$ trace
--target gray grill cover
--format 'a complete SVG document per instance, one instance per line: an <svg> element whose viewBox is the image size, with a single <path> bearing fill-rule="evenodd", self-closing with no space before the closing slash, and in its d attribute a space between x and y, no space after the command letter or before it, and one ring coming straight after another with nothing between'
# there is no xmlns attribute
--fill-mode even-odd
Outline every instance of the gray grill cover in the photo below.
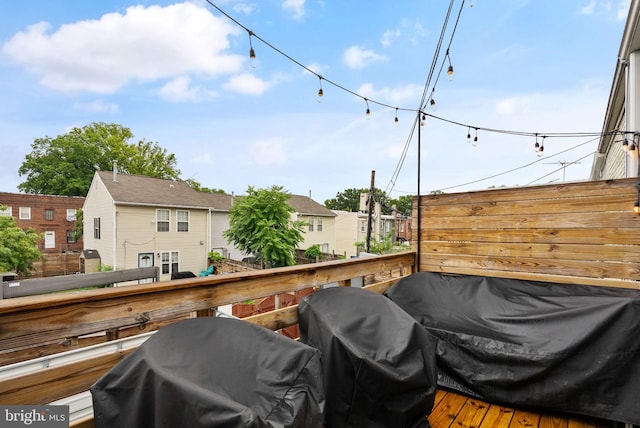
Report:
<svg viewBox="0 0 640 428"><path fill-rule="evenodd" d="M439 373L439 384L489 401L543 410L569 412L640 425L640 292L635 290L579 285L568 285L476 276L458 276L427 272L420 272L403 279L384 293L410 314L439 340L437 350Z"/></svg>
<svg viewBox="0 0 640 428"><path fill-rule="evenodd" d="M267 329L241 320L225 318L199 318L178 322L163 328L153 335L135 351L114 367L91 387L96 427L280 427L323 427L324 394L322 384L319 352L315 349L277 334Z"/></svg>
<svg viewBox="0 0 640 428"><path fill-rule="evenodd" d="M322 290L304 298L299 305L300 341L322 350L322 367L327 399L325 411L327 426L333 428L362 427L429 427L426 417L432 410L437 382L435 355L436 340L410 316L394 303L380 294L363 289L346 287L336 287Z"/></svg>

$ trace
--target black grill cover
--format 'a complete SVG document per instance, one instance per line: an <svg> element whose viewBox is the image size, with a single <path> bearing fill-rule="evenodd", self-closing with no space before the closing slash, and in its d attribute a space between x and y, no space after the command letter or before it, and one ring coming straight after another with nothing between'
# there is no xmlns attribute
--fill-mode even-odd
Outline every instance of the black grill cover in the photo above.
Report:
<svg viewBox="0 0 640 428"><path fill-rule="evenodd" d="M440 385L473 395L487 401L543 410L569 412L640 425L640 291L581 285L568 285L474 276L450 276L421 271L393 285L385 294L410 314L440 340L437 349Z"/></svg>
<svg viewBox="0 0 640 428"><path fill-rule="evenodd" d="M316 349L277 334L265 328L236 319L212 317L184 320L163 328L153 335L135 351L114 367L91 387L96 427L283 427L322 427L324 402L319 353Z"/></svg>
<svg viewBox="0 0 640 428"><path fill-rule="evenodd" d="M426 418L433 406L437 380L435 355L436 340L411 317L390 300L380 294L363 289L346 287L337 287L322 290L302 299L298 309L300 340L322 351L322 368L327 400L325 410L325 423L332 428L363 427L422 427L429 426Z"/></svg>

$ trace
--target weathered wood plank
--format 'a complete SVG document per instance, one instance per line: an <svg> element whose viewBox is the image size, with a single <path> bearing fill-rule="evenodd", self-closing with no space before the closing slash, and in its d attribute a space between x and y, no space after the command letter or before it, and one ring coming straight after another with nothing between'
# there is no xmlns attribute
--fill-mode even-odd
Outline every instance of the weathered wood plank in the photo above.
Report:
<svg viewBox="0 0 640 428"><path fill-rule="evenodd" d="M620 195L609 194L590 196L584 196L577 194L572 197L519 200L476 200L476 198L470 198L464 202L442 205L423 205L421 212L423 216L456 217L508 215L526 215L533 214L554 215L561 213L622 212L630 212L633 207L637 197L633 191L626 194Z"/></svg>
<svg viewBox="0 0 640 428"><path fill-rule="evenodd" d="M2 397L2 404L46 404L55 400L88 390L91 385L100 377L132 351L132 349L87 359L83 361L75 362L45 369L11 379L0 380L0 397Z"/></svg>
<svg viewBox="0 0 640 428"><path fill-rule="evenodd" d="M35 296L0 301L0 352L8 350L59 343L69 338L115 329L144 328L147 324L176 318L197 311L247 300L256 299L325 284L378 272L386 272L399 269L411 271L415 261L415 253L402 253L389 256L333 261L298 267L281 268L264 271L179 280L163 283L143 284L138 286L67 293L63 295Z"/></svg>
<svg viewBox="0 0 640 428"><path fill-rule="evenodd" d="M452 423L453 426L463 428L478 428L481 424L490 407L490 404L484 402L476 399L468 399Z"/></svg>
<svg viewBox="0 0 640 428"><path fill-rule="evenodd" d="M638 245L640 241L640 227L632 228L594 228L587 231L583 228L563 229L558 228L532 229L487 229L483 228L480 233L477 229L462 228L458 229L427 229L422 231L421 237L424 246L426 242L442 242L463 242L510 243L553 244L581 244L602 245L606 244L625 245ZM433 243L429 245L437 245Z"/></svg>
<svg viewBox="0 0 640 428"><path fill-rule="evenodd" d="M491 405L488 410L480 426L480 427L485 428L502 428L509 427L514 415L514 410L503 406Z"/></svg>
<svg viewBox="0 0 640 428"><path fill-rule="evenodd" d="M583 277L585 284L604 285L609 282L615 286L630 286L636 288L633 282L640 278L640 268L637 264L602 261L595 263L591 261L567 260L515 257L492 257L468 255L458 256L454 255L424 254L420 258L421 270L449 273L460 273L465 270L475 275L509 277L520 279L525 277L521 274L537 274L542 276L556 276L562 283L562 277ZM510 272L511 276L505 274Z"/></svg>
<svg viewBox="0 0 640 428"><path fill-rule="evenodd" d="M510 423L508 428L524 428L537 427L539 423L540 419L540 415L529 411L521 410L516 410Z"/></svg>
<svg viewBox="0 0 640 428"><path fill-rule="evenodd" d="M428 420L432 427L436 428L446 428L450 427L458 414L466 402L466 398L460 395L447 392L442 398L428 417Z"/></svg>
<svg viewBox="0 0 640 428"><path fill-rule="evenodd" d="M568 421L566 417L562 417L557 415L541 415L539 423L539 428L568 428Z"/></svg>
<svg viewBox="0 0 640 428"><path fill-rule="evenodd" d="M427 241L423 243L424 252L429 254L456 255L483 255L489 257L511 257L541 259L556 259L590 261L613 260L625 263L640 263L640 245L600 245L578 244L549 244L515 243L453 242L437 242Z"/></svg>
<svg viewBox="0 0 640 428"><path fill-rule="evenodd" d="M640 227L640 216L632 212L631 208L627 211L618 211L603 213L595 212L573 213L564 214L560 213L552 214L505 214L489 216L469 216L465 217L457 216L422 216L421 221L423 230L434 229L464 229L468 230L499 229L515 230L520 229L528 230L545 229L571 229L580 228L587 229L594 228L598 229L607 228L635 228Z"/></svg>

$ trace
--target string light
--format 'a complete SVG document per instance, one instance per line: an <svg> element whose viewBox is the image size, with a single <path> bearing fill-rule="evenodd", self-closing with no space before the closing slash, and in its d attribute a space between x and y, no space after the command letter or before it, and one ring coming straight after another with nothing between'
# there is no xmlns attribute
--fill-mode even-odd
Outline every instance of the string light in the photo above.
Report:
<svg viewBox="0 0 640 428"><path fill-rule="evenodd" d="M536 141L535 146L534 146L537 153L538 157L540 157L543 155L544 147L544 140L546 137L547 136L542 136L542 140L540 144L537 141L537 133L536 136Z"/></svg>
<svg viewBox="0 0 640 428"><path fill-rule="evenodd" d="M422 113L421 121L420 126L424 127L423 126L425 125L426 117L425 113Z"/></svg>
<svg viewBox="0 0 640 428"><path fill-rule="evenodd" d="M471 141L470 127L468 127L467 142L468 143L472 142Z"/></svg>
<svg viewBox="0 0 640 428"><path fill-rule="evenodd" d="M450 83L453 80L454 76L454 71L451 61L449 53L449 49L447 49L446 53L446 57L448 61L449 65L447 71L447 79Z"/></svg>
<svg viewBox="0 0 640 428"><path fill-rule="evenodd" d="M368 100L367 98L364 98L364 100L367 106L365 114L366 114L367 120L370 116L370 110Z"/></svg>
<svg viewBox="0 0 640 428"><path fill-rule="evenodd" d="M477 145L478 140L477 131L478 133L478 128L475 128L475 135L473 140L473 144L472 144L475 148Z"/></svg>
<svg viewBox="0 0 640 428"><path fill-rule="evenodd" d="M317 94L319 98L321 98L323 95L322 81L323 77L319 75L318 74L319 82L319 86L318 94ZM320 99L318 100L320 103Z"/></svg>
<svg viewBox="0 0 640 428"><path fill-rule="evenodd" d="M399 123L398 113L398 109L396 106L396 112L394 121L396 125L397 127Z"/></svg>
<svg viewBox="0 0 640 428"><path fill-rule="evenodd" d="M628 152L629 150L629 144L627 139L625 138L623 141L622 146L624 151Z"/></svg>
<svg viewBox="0 0 640 428"><path fill-rule="evenodd" d="M247 30L249 37L250 48L249 52L249 56L252 63L252 67L255 68L255 61L254 61L256 57L255 51L252 45L252 36L254 36L254 34L251 30Z"/></svg>

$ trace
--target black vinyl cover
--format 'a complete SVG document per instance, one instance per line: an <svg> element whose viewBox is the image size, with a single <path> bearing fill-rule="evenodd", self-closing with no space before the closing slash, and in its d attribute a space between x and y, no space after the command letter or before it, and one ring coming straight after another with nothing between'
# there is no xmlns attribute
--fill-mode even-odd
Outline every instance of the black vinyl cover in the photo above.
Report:
<svg viewBox="0 0 640 428"><path fill-rule="evenodd" d="M275 333L271 330L236 319L208 317L180 321L161 329L90 387L93 399L95 426L99 428L128 427L323 427L324 393L322 384L319 351Z"/></svg>
<svg viewBox="0 0 640 428"><path fill-rule="evenodd" d="M640 424L640 291L582 285L568 285L474 276L451 276L428 272L420 272L403 279L384 293L410 314L430 332L439 338L437 349L439 385L482 398L487 401L543 410L577 413L627 423Z"/></svg>
<svg viewBox="0 0 640 428"><path fill-rule="evenodd" d="M322 353L322 366L326 397L325 420L327 426L333 428L364 427L429 427L426 417L432 410L437 382L435 355L436 340L410 316L390 300L377 293L359 288L337 287L325 289L305 297L299 302L298 315L301 341L319 349Z"/></svg>

